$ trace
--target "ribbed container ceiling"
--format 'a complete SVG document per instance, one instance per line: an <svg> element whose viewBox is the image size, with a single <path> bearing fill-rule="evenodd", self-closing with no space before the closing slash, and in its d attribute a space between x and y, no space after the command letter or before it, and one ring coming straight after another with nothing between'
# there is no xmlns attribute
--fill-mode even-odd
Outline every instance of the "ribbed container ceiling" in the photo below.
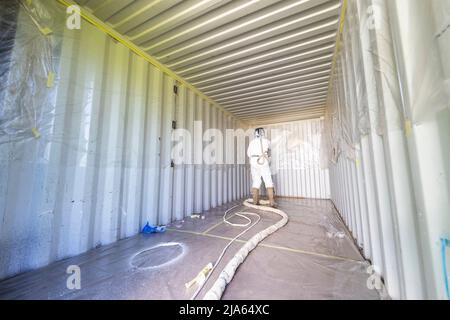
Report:
<svg viewBox="0 0 450 320"><path fill-rule="evenodd" d="M256 124L323 115L329 80L341 6L341 0L187 0L162 0L114 1L78 0L77 2L122 35L182 77L216 102L243 120Z"/></svg>

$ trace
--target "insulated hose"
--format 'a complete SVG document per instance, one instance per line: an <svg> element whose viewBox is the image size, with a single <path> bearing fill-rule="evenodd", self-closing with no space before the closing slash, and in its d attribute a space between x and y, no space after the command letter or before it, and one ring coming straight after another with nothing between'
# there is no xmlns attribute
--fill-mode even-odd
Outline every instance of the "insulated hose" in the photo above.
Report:
<svg viewBox="0 0 450 320"><path fill-rule="evenodd" d="M254 235L251 239L247 241L244 245L234 256L228 263L222 271L210 290L206 293L203 299L206 300L218 300L221 298L226 287L232 280L237 269L243 262L251 251L263 240L270 235L288 223L288 215L281 210L270 207L253 205L251 199L243 201L243 205L249 208L275 213L279 215L282 219L276 223ZM209 278L220 261L223 257L225 252L234 241L253 227L260 221L259 215L249 212L241 212L237 215L242 216L246 214L259 216L258 220L237 236L225 247L208 276L203 283L197 290L192 299L196 297L206 283ZM231 209L224 213L224 221L227 222L226 215ZM260 204L269 204L269 202L263 200ZM237 226L247 226L251 223L249 223ZM245 217L247 220L251 220L249 218Z"/></svg>

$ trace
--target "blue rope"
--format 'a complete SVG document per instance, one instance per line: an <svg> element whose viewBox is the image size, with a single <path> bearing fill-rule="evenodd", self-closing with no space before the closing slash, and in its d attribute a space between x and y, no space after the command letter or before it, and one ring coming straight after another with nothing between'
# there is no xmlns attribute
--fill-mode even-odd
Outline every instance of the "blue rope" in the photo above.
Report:
<svg viewBox="0 0 450 320"><path fill-rule="evenodd" d="M445 287L448 301L449 299L450 301L450 293L448 275L447 270L446 247L450 246L450 239L441 238L441 246L442 264L443 272Z"/></svg>

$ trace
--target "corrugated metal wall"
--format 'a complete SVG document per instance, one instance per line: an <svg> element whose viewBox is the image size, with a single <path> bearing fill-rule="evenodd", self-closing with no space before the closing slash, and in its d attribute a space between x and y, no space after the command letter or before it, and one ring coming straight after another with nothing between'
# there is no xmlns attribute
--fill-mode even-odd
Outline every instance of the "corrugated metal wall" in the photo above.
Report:
<svg viewBox="0 0 450 320"><path fill-rule="evenodd" d="M194 120L202 121L205 128L219 125L220 129L244 127L237 120L182 85L178 89L178 94L174 93L175 81L116 41L86 22L81 30L54 30L54 39L58 44L53 58L58 68L51 110L43 114L38 124L41 137L37 140L29 130L26 136L0 144L1 173L0 186L0 278L47 264L52 261L78 254L96 246L110 243L137 233L146 222L164 224L242 197L248 194L249 177L246 165L229 165L182 164L171 167L172 154L172 121L177 121L177 127L194 131ZM42 37L25 13L21 11L17 39L30 36L31 29L37 38ZM26 42L18 41L16 51L33 52ZM46 82L46 78L32 78Z"/></svg>
<svg viewBox="0 0 450 320"><path fill-rule="evenodd" d="M256 125L320 115L323 110L324 93L329 89L322 143L317 135L323 122L316 120L272 126L293 132L293 139L282 140L280 150L274 149L274 158L282 160L275 178L278 195L318 198L331 198L376 272L384 278L389 293L395 298L445 298L440 239L450 235L449 62L448 0L342 0L347 13L333 65L331 61L340 2L336 0L288 1L205 1L107 2L79 0L90 8L88 15L97 17L109 34L133 30L146 36L137 44L164 45L160 58L178 71L238 115ZM243 197L249 190L248 165L202 163L203 148L211 142L189 136L194 152L188 156L197 161L172 165L172 146L173 124L202 136L205 129L217 127L222 130L247 127L191 86L178 84L173 72L160 65L166 74L88 23L84 23L81 31L70 31L64 27L65 10L48 1L22 1L25 7L44 3L51 12L42 20L54 29L52 34L43 36L25 12L21 11L10 70L4 89L5 96L0 125L0 279L137 233L145 222L162 224ZM329 152L324 156L331 161L329 172L319 169L319 144ZM234 157L235 139L227 139L223 156ZM235 36L250 26L249 32L235 42ZM52 52L47 56L48 42L42 39L51 39ZM329 88L327 71L334 65ZM203 23L208 22L208 33L200 32ZM52 70L57 73L55 85L50 81ZM170 55L172 45L177 46L175 56ZM196 62L190 66L182 59L192 59ZM218 88L223 81L229 84L226 88ZM223 31L228 37L215 37ZM222 56L211 56L210 49ZM173 34L165 40L166 31ZM27 13L40 14L40 9Z"/></svg>
<svg viewBox="0 0 450 320"><path fill-rule="evenodd" d="M372 261L375 272L383 277L388 293L395 299L446 299L443 257L446 249L441 247L441 240L450 235L450 167L450 110L448 57L450 53L448 45L449 33L443 13L450 10L448 1L396 0L349 0L345 23L341 38L325 118L325 141L329 154L332 199L367 258Z"/></svg>
<svg viewBox="0 0 450 320"><path fill-rule="evenodd" d="M108 28L112 29L187 80L226 109L240 118L253 124L266 121L290 121L294 117L301 119L323 116L336 33L339 26L341 0L200 0L126 1L58 0L69 5L77 2L91 16L105 23Z"/></svg>
<svg viewBox="0 0 450 320"><path fill-rule="evenodd" d="M274 178L275 189L277 195L287 197L298 197L320 199L330 199L330 190L328 169L321 169L320 162L320 152L321 134L323 123L323 119L312 119L308 120L271 125L266 127L271 141L272 162L271 165Z"/></svg>

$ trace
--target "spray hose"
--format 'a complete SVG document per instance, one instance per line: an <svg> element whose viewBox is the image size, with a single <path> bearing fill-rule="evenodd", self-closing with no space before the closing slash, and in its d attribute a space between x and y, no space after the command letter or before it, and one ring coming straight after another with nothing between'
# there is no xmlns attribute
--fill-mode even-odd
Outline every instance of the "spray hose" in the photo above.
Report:
<svg viewBox="0 0 450 320"><path fill-rule="evenodd" d="M250 252L255 249L258 244L267 237L286 225L288 221L288 217L286 213L281 210L270 207L253 205L251 199L243 201L243 205L252 209L270 212L277 214L281 217L281 220L253 236L250 240L249 239L228 263L222 271L212 286L202 299L207 300L220 300L226 287L232 280L236 271L240 264L242 264ZM234 226L248 227L242 232L229 242L229 243L224 249L207 276L198 288L191 299L195 299L206 283L222 259L226 251L233 242L256 225L261 219L258 214L250 212L240 212L236 215L243 217L249 221L245 224L230 224L226 218L228 212L237 207L237 205L225 212L223 221ZM254 223L247 217L244 215L250 215L259 217ZM261 203L266 205L270 202L262 200Z"/></svg>
<svg viewBox="0 0 450 320"><path fill-rule="evenodd" d="M262 137L260 137L261 154L262 155L258 157L257 162L259 165L263 165L267 159L268 162L269 160L267 153L265 152L264 151Z"/></svg>

